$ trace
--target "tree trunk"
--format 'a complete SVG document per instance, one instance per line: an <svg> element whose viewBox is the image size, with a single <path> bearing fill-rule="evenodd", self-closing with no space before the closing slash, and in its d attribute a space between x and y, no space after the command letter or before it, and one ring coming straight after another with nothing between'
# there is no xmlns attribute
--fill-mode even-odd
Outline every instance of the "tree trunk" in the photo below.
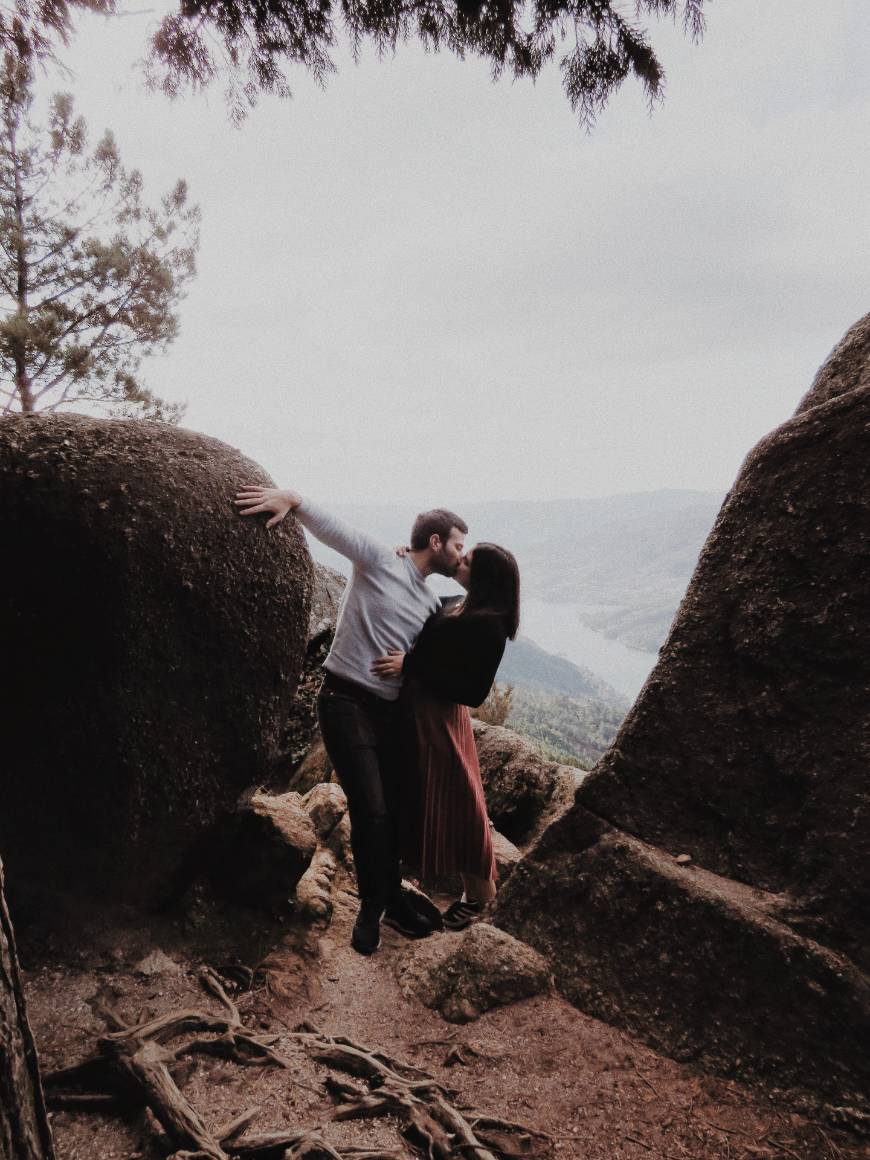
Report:
<svg viewBox="0 0 870 1160"><path fill-rule="evenodd" d="M54 1152L39 1075L36 1050L27 1019L11 923L6 903L2 861L0 859L0 1160L54 1160Z"/></svg>

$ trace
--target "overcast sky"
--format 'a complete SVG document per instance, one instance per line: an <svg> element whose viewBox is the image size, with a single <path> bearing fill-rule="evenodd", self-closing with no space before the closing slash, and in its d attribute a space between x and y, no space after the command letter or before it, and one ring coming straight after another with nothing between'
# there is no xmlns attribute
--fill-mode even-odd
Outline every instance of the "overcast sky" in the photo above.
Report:
<svg viewBox="0 0 870 1160"><path fill-rule="evenodd" d="M870 305L870 149L870 4L865 0L712 0L705 39L694 46L668 21L652 27L668 76L665 101L649 116L640 86L628 81L590 135L577 126L554 66L536 83L490 82L487 65L402 45L395 58L379 62L370 48L357 66L340 50L337 73L322 91L301 69L291 74L293 101L263 100L241 129L232 128L219 90L173 103L146 91L134 64L159 9L109 20L87 18L66 61L76 72L73 88L94 134L114 129L126 164L140 166L154 198L182 175L204 214L198 275L181 309L181 335L165 358L150 360L146 380L159 394L189 403L184 425L221 438L258 460L275 478L324 499L407 500L410 506L484 499L578 497L663 488L727 489L749 447L792 412L833 343Z"/></svg>

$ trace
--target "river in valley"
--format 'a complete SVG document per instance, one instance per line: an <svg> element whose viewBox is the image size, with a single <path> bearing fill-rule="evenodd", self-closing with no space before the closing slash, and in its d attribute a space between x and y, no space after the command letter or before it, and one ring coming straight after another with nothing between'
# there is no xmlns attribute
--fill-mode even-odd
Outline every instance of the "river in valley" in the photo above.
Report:
<svg viewBox="0 0 870 1160"><path fill-rule="evenodd" d="M549 652L563 656L572 662L589 670L632 699L636 696L657 659L657 654L638 650L587 627L580 620L581 605L569 603L552 603L528 597L523 597L521 633Z"/></svg>

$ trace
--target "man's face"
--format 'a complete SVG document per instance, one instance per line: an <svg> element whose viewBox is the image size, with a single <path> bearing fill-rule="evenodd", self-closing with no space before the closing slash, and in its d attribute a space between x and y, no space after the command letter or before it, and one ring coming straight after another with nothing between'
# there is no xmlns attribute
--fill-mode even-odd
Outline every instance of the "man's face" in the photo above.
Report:
<svg viewBox="0 0 870 1160"><path fill-rule="evenodd" d="M445 542L438 537L433 535L431 542L433 550L433 570L443 575L451 577L455 576L463 557L464 551L464 533L454 526Z"/></svg>

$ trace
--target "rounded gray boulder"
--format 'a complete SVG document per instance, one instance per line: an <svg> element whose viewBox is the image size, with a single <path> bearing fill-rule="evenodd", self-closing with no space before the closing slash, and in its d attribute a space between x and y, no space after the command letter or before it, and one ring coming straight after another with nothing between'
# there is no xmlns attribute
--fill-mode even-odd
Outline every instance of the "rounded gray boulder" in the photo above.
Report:
<svg viewBox="0 0 870 1160"><path fill-rule="evenodd" d="M0 531L7 563L0 575L0 638L4 643L3 680L4 758L0 781L0 841L13 893L25 885L86 885L103 896L142 895L157 876L171 871L197 836L234 803L244 788L266 781L279 756L281 733L301 668L308 634L311 564L301 531L292 519L266 534L261 518L239 519L231 502L240 484L269 482L261 468L218 440L162 424L61 415L11 416L0 421Z"/></svg>

